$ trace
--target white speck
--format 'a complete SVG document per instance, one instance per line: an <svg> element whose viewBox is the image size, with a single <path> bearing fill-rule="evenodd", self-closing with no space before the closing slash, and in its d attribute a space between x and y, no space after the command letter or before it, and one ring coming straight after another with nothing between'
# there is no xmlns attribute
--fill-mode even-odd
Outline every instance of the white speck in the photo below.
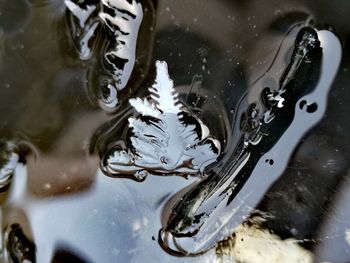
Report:
<svg viewBox="0 0 350 263"><path fill-rule="evenodd" d="M137 220L133 222L132 227L133 231L136 232L140 230L141 229L141 225L140 221Z"/></svg>
<svg viewBox="0 0 350 263"><path fill-rule="evenodd" d="M277 9L275 10L274 11L274 15L279 15L283 12L282 11L281 9Z"/></svg>
<svg viewBox="0 0 350 263"><path fill-rule="evenodd" d="M51 189L51 184L47 183L46 184L45 183L43 187L46 191L47 190Z"/></svg>

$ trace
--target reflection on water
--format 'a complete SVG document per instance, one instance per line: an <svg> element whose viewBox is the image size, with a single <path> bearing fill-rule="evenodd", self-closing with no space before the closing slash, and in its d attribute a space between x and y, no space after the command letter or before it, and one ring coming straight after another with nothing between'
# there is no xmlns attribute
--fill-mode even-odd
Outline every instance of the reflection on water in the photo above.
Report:
<svg viewBox="0 0 350 263"><path fill-rule="evenodd" d="M296 31L295 42L289 65L284 70L275 72L268 72L256 83L265 82L264 78L270 78L282 73L276 88L265 88L259 98L252 104L248 104L246 99L249 95L243 97L236 110L237 118L232 134L242 134L237 144L228 149L226 154L230 154L230 159L213 167L207 178L196 183L186 191L176 196L177 201L171 201L171 207L165 207L166 224L164 226L165 232L162 239L170 249L176 250L180 253L200 253L214 246L217 242L225 239L235 227L247 218L269 188L285 169L291 154L296 145L307 130L318 122L325 112L325 102L333 81L338 69L341 57L341 46L337 37L331 32L326 30L316 31L307 26ZM292 46L282 45L273 63L279 62L281 57L286 58L286 53ZM304 74L309 76L303 82ZM271 65L270 70L275 68Z"/></svg>
<svg viewBox="0 0 350 263"><path fill-rule="evenodd" d="M317 7L301 0L285 0L278 3L253 1L182 1L159 0L97 1L18 0L0 2L0 138L1 187L2 258L6 262L216 262L215 248L198 257L174 257L160 247L158 237L161 227L173 239L168 252L179 255L206 250L233 233L234 229L256 207L266 218L261 226L282 237L317 241L301 243L308 249L318 252L330 221L322 231L317 231L333 202L332 198L348 169L348 99L349 67L348 40L350 30L344 10L350 9L347 2L338 0L331 4L321 0ZM171 103L169 94L164 97L149 89L157 78L156 60L166 61L177 94L176 104ZM141 183L131 180L106 177L99 169L100 161L104 164L110 160L108 173L120 178L130 166L133 173L146 167L155 174L171 174L175 171L186 176L149 176ZM325 118L306 136L288 164L292 151L306 131L323 117L329 89L336 73ZM337 72L341 48L334 31L345 44L342 64ZM174 139L164 154L164 143L170 133ZM170 108L181 109L184 122ZM313 22L333 24L334 28L319 26ZM158 108L151 103L158 100L165 104ZM186 158L175 151L173 147L187 153ZM149 173L138 172L139 180ZM175 132L171 125L184 129ZM159 123L148 115L164 120ZM144 144L153 145L150 151ZM188 173L200 177L187 177ZM241 210L232 213L240 205ZM178 158L169 158L170 153Z"/></svg>
<svg viewBox="0 0 350 263"><path fill-rule="evenodd" d="M137 2L136 0L128 1L119 0L111 1L107 0L97 1L76 1L66 0L64 2L67 8L67 21L70 32L70 37L77 52L80 59L86 61L90 60L91 68L89 73L90 83L88 84L93 92L91 95L97 96L102 108L108 111L114 111L120 103L118 92L123 90L129 83L128 88L135 85L129 81L132 73L140 73L140 70L146 70L149 57L150 57L150 43L147 43L148 39L152 39L153 34L150 29L154 23L153 3L149 1ZM137 40L139 35L144 35L140 31L140 25L147 34L146 38L142 40L142 46L137 49ZM138 69L133 70L136 63L136 58ZM144 78L141 75L138 82ZM93 61L93 56L95 52L95 61Z"/></svg>

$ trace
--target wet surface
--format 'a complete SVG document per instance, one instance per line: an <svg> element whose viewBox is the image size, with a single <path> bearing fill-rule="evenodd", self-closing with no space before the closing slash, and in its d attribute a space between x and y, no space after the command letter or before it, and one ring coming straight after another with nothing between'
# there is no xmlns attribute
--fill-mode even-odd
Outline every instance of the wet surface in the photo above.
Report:
<svg viewBox="0 0 350 263"><path fill-rule="evenodd" d="M309 28L302 28L296 36L295 45L290 64L284 70L277 89L272 92L269 88L267 98L262 100L266 104L259 109L256 103L246 105L245 96L237 109L239 123L233 128L233 134L243 133L237 144L228 149L228 155L232 151L230 160L225 163L219 163L212 170L207 178L197 183L181 196L176 197L179 201L167 209L172 210L164 230L173 236L175 247L182 251L187 251L191 253L200 253L212 247L219 241L224 239L242 221L247 218L269 188L285 169L292 152L303 134L323 116L325 107L324 103L338 68L341 56L341 46L339 41L333 33L323 30L317 33ZM302 74L320 76L316 82L311 81L301 82ZM307 93L305 87L309 87L311 93ZM316 68L307 68L312 63ZM275 61L279 62L279 53ZM321 65L317 66L319 60ZM313 84L315 88L310 89Z"/></svg>
<svg viewBox="0 0 350 263"><path fill-rule="evenodd" d="M294 238L314 254L316 261L349 262L348 231L346 200L346 186L340 187L347 180L349 155L349 72L349 28L346 12L350 7L346 1L310 3L303 1L285 1L263 4L258 1L181 1L101 1L18 0L0 2L0 185L2 229L2 261L7 262L155 262L216 262L215 243L233 235L233 230L253 213L261 214L265 220L260 226L282 238ZM208 253L195 257L175 257L200 253L209 249Z"/></svg>

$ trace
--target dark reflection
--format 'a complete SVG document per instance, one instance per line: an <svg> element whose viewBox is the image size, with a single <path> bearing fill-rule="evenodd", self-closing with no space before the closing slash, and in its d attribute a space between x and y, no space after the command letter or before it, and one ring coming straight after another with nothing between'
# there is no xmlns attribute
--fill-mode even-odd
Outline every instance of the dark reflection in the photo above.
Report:
<svg viewBox="0 0 350 263"><path fill-rule="evenodd" d="M88 260L86 256L73 249L72 247L65 245L62 245L62 244L56 247L51 263L92 263L92 261Z"/></svg>
<svg viewBox="0 0 350 263"><path fill-rule="evenodd" d="M325 138L316 131L314 134L310 134L299 147L295 153L293 158L285 172L283 177L270 190L263 201L259 206L260 210L267 211L269 214L280 215L267 221L265 227L271 229L284 239L294 237L300 240L304 240L303 246L310 248L318 238L315 235L325 214L325 210L333 195L340 179L346 171L348 166L343 155L329 144ZM317 177L318 182L316 185L314 177ZM321 198L315 198L316 195ZM283 183L279 183L283 179Z"/></svg>
<svg viewBox="0 0 350 263"><path fill-rule="evenodd" d="M297 28L289 34L295 35L295 46L289 63L284 70L279 80L276 88L266 95L266 89L263 89L265 98L261 101L266 102L258 107L258 103L249 104L250 94L243 98L236 112L239 121L236 125L236 130L241 130L242 135L236 144L232 145L231 155L228 163L219 162L217 166L212 169L207 178L194 184L190 189L180 195L172 198L180 201L172 202L172 207L165 207L164 231L163 242L169 246L175 246L175 248L169 248L185 255L202 252L213 246L227 235L227 226L232 229L248 217L252 209L256 206L270 186L283 172L293 150L303 134L322 117L326 105L312 106L323 102L326 98L338 68L340 61L341 48L338 39L328 31L316 31L309 27ZM290 47L283 44L273 63L278 63ZM279 71L274 71L274 66L271 66L268 73L254 84L263 83L266 76L277 76ZM322 108L321 112L311 119L308 115L315 113L318 107ZM256 94L257 89L252 88ZM308 98L312 103L306 102ZM260 189L255 189L258 184Z"/></svg>
<svg viewBox="0 0 350 263"><path fill-rule="evenodd" d="M31 263L36 263L36 255L35 257L36 249L35 244L24 234L22 229L20 225L16 223L9 226L7 230L6 246L11 262L16 263L22 263L26 262Z"/></svg>

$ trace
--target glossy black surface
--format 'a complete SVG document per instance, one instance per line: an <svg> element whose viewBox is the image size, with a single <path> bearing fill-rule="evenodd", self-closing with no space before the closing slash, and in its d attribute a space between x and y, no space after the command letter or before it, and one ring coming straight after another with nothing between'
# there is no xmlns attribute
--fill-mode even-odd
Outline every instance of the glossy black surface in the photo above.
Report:
<svg viewBox="0 0 350 263"><path fill-rule="evenodd" d="M1 193L4 258L11 257L13 262L26 258L38 262L154 262L213 262L216 257L214 249L198 257L174 257L161 248L158 242L159 229L169 227L166 208L175 205L170 197L183 195L203 174L191 177L155 175L149 176L141 183L124 178L111 178L98 171L100 161L105 151L120 137L125 138L128 117L134 115L129 104L129 98L146 98L156 76L155 61L165 61L181 103L209 128L211 136L220 142L222 151L220 158L224 170L233 168L223 165L235 158L242 131L233 129L241 120L239 103L247 92L245 112L249 108L248 115L255 117L257 109L247 107L259 98L267 109L276 106L278 99L268 100L290 59L293 50L283 50L280 64L273 60L288 32L297 24L306 24L319 33L323 30L334 32L342 44L342 61L326 102L314 104L306 98L298 104L298 99L312 92L317 82L324 74L318 50L295 71L283 79L302 93L285 93L286 109L299 109L306 113L319 113L326 104L328 109L319 124L305 134L300 143L295 141L281 145L280 154L297 146L285 170L279 167L277 176L261 183L251 182L250 190L259 189L256 194L264 198L241 198L241 203L256 208L260 213L268 214L264 226L283 238L293 237L303 241L302 245L316 253L315 258L320 261L344 262L350 260L349 247L345 237L350 225L346 222L334 230L341 211L347 215L349 211L341 205L341 191L346 197L346 186L340 187L348 175L350 152L349 134L350 128L348 104L350 99L349 88L350 76L348 1L308 1L286 0L278 2L244 1L172 1L168 0L142 1L143 19L140 25L135 51L135 64L126 86L116 93L105 85L115 81L112 76L113 67L107 67L103 55L114 48L118 38L104 38L119 29L101 30L97 38L91 38L95 52L86 60L81 55L72 35L85 27L71 29L76 22L62 0L2 0L0 4L0 124L1 173L6 194ZM269 128L282 137L293 118L288 110L271 122ZM318 118L302 119L291 134L296 135ZM182 218L187 219L190 204L182 204ZM280 165L275 156L270 156L264 165ZM250 129L254 131L254 121L243 122L242 126ZM280 174L281 176L265 194L265 190ZM214 165L205 170L221 173ZM114 105L112 96L118 94L118 106ZM11 165L19 161L13 177ZM267 153L271 146L255 152ZM273 145L276 138L265 136ZM260 78L267 71L272 77ZM215 224L208 224L209 234ZM11 241L21 236L19 244ZM291 37L289 44L293 46L295 37ZM233 225L241 223L242 219L233 221ZM96 1L87 1L91 5L96 5ZM197 198L190 198L188 202L195 202ZM121 66L118 60L111 63ZM93 14L88 22L93 24ZM102 42L93 42L100 37ZM233 232L229 226L227 234Z"/></svg>

